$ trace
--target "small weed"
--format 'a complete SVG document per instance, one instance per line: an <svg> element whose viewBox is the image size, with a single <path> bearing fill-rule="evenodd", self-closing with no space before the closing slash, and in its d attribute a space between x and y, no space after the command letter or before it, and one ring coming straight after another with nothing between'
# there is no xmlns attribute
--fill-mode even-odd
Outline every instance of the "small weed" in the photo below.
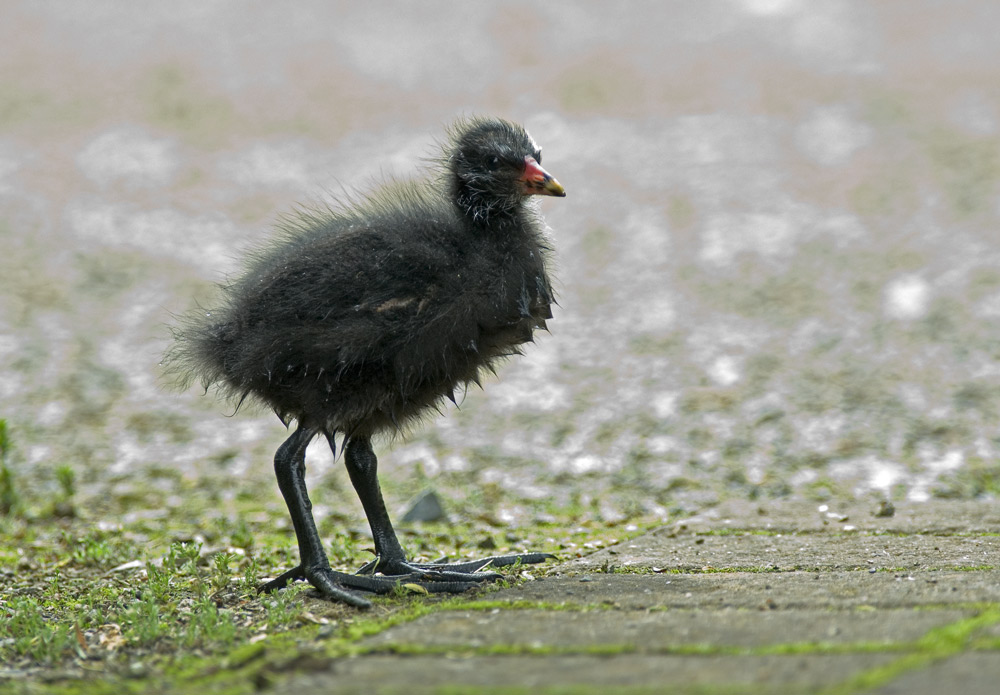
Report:
<svg viewBox="0 0 1000 695"><path fill-rule="evenodd" d="M200 646L210 644L229 646L233 644L236 636L236 627L233 623L232 617L227 610L221 609L208 597L204 597L194 602L191 611L189 621L180 640L182 645L186 647Z"/></svg>
<svg viewBox="0 0 1000 695"><path fill-rule="evenodd" d="M181 542L174 542L163 557L163 567L170 572L185 575L197 575L197 564L199 560L202 546L200 542L193 543Z"/></svg>
<svg viewBox="0 0 1000 695"><path fill-rule="evenodd" d="M59 466L54 470L59 489L51 508L52 516L67 518L76 516L74 498L76 494L76 473L72 467L64 464Z"/></svg>
<svg viewBox="0 0 1000 695"><path fill-rule="evenodd" d="M106 564L112 556L112 552L106 540L101 539L93 536L88 536L73 545L71 553L73 560L82 565L87 566L100 566Z"/></svg>
<svg viewBox="0 0 1000 695"><path fill-rule="evenodd" d="M124 634L129 641L136 645L150 645L167 632L167 626L160 611L160 601L151 593L146 593L142 599L127 610L124 616L125 622Z"/></svg>
<svg viewBox="0 0 1000 695"><path fill-rule="evenodd" d="M154 563L146 562L147 584L149 591L154 599L162 601L168 597L170 590L171 574L168 570L158 567Z"/></svg>
<svg viewBox="0 0 1000 695"><path fill-rule="evenodd" d="M231 544L236 547L249 550L253 547L254 541L254 537L245 520L239 519L235 528L231 531L230 536Z"/></svg>
<svg viewBox="0 0 1000 695"><path fill-rule="evenodd" d="M427 589L416 583L405 583L397 581L389 595L396 599L403 599L413 595L429 595Z"/></svg>
<svg viewBox="0 0 1000 695"><path fill-rule="evenodd" d="M245 568L240 583L240 589L245 595L250 594L255 594L260 582L260 568L257 560L255 556L251 556Z"/></svg>
<svg viewBox="0 0 1000 695"><path fill-rule="evenodd" d="M336 533L328 543L331 562L345 564L354 562L358 554L357 544L347 533Z"/></svg>
<svg viewBox="0 0 1000 695"><path fill-rule="evenodd" d="M294 621L301 611L301 603L296 600L298 595L309 587L305 582L290 583L287 588L271 593L262 599L266 611L265 620L268 631L276 630Z"/></svg>
<svg viewBox="0 0 1000 695"><path fill-rule="evenodd" d="M16 483L13 472L10 467L8 461L12 447L6 420L0 418L0 515L18 514L23 511L21 497L17 489Z"/></svg>
<svg viewBox="0 0 1000 695"><path fill-rule="evenodd" d="M12 657L26 657L43 664L52 664L58 662L63 654L71 650L75 643L75 635L68 625L53 621L50 615L34 597L24 596L12 599L5 609L6 616L5 625L0 632L6 639L0 639L0 661L7 661Z"/></svg>
<svg viewBox="0 0 1000 695"><path fill-rule="evenodd" d="M76 475L74 469L70 466L65 464L56 468L55 473L62 497L67 500L71 500L74 496L76 491Z"/></svg>
<svg viewBox="0 0 1000 695"><path fill-rule="evenodd" d="M84 536L78 536L69 530L62 529L59 533L62 548L61 552L66 554L79 566L96 568L100 567L107 568L136 559L139 551L134 544L130 543L118 535L108 533L98 530L88 530Z"/></svg>
<svg viewBox="0 0 1000 695"><path fill-rule="evenodd" d="M211 581L213 587L217 592L223 589L229 584L231 576L231 564L237 557L229 552L220 552L215 555L213 559L213 572Z"/></svg>

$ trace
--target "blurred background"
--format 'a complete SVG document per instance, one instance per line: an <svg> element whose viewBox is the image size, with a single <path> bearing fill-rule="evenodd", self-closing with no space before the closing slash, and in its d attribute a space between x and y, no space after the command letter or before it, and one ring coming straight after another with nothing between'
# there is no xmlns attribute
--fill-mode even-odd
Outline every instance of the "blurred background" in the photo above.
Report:
<svg viewBox="0 0 1000 695"><path fill-rule="evenodd" d="M24 493L43 498L59 488L60 470L73 470L84 514L157 517L200 500L222 516L246 503L283 518L270 460L286 433L272 413L239 413L196 388L182 394L165 389L159 365L175 315L214 299L214 285L238 271L242 253L268 238L276 220L296 206L371 187L384 175L416 176L449 122L461 114L496 114L524 123L545 150L545 166L568 189L567 199L541 201L554 245L559 306L549 334L441 417L380 449L384 488L394 514L419 490L434 488L452 513L478 515L508 526L583 515L611 523L688 514L731 498L919 500L995 496L1000 488L1000 5L990 0L701 0L694 2L331 3L207 2L89 2L6 2L0 29L0 412L12 443L7 464ZM318 517L364 523L340 462L316 445L307 459Z"/></svg>

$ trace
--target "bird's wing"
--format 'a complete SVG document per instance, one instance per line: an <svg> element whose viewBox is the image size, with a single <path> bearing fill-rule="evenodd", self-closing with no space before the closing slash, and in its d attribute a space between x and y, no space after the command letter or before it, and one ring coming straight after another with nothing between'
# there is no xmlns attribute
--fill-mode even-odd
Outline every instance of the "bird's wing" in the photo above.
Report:
<svg viewBox="0 0 1000 695"><path fill-rule="evenodd" d="M390 231L368 228L346 236L317 237L315 241L288 252L293 256L268 258L270 273L253 273L255 288L246 288L258 296L240 306L267 308L266 315L248 316L246 323L269 326L257 333L260 352L272 355L267 361L281 362L287 354L318 363L328 371L350 369L352 365L382 363L399 372L413 373L429 365L446 366L457 354L473 354L482 349L493 355L511 353L550 317L551 292L539 256L517 260L470 244L467 239L424 233L420 228L398 231L399 224Z"/></svg>

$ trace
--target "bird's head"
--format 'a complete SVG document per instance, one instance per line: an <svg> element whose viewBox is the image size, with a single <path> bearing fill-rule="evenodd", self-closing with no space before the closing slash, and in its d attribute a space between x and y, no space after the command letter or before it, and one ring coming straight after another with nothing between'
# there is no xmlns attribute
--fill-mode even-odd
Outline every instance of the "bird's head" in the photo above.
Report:
<svg viewBox="0 0 1000 695"><path fill-rule="evenodd" d="M461 121L452 128L450 141L446 154L446 166L455 202L464 213L480 223L511 216L519 210L525 198L532 195L566 196L565 190L541 165L541 150L527 132L519 125L498 118L476 118Z"/></svg>

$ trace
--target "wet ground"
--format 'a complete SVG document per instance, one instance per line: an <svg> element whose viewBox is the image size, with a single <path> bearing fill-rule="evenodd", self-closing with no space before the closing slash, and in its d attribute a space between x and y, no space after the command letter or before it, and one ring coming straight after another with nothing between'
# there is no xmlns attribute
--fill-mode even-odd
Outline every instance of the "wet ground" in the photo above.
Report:
<svg viewBox="0 0 1000 695"><path fill-rule="evenodd" d="M166 393L158 369L173 314L213 297L212 283L238 271L240 253L268 236L271 224L295 205L371 185L383 174L414 174L456 114L498 113L527 123L570 197L542 203L555 245L560 306L549 334L479 393L384 452L384 467L402 497L429 483L461 505L472 488L496 491L508 521L531 522L522 505L542 497L563 505L597 498L609 517L692 511L730 495L876 495L902 499L969 498L996 493L997 342L1000 307L1000 104L996 90L998 12L991 3L748 2L660 3L624 13L600 3L376 9L324 3L298 5L294 13L261 5L183 3L157 8L91 2L78 8L32 3L9 7L0 56L0 332L0 409L21 442L15 464L44 489L57 465L74 465L94 496L167 469L266 483L270 453L283 435L272 416L227 418L225 407L198 393ZM317 449L310 458L314 475L342 482L328 455Z"/></svg>

